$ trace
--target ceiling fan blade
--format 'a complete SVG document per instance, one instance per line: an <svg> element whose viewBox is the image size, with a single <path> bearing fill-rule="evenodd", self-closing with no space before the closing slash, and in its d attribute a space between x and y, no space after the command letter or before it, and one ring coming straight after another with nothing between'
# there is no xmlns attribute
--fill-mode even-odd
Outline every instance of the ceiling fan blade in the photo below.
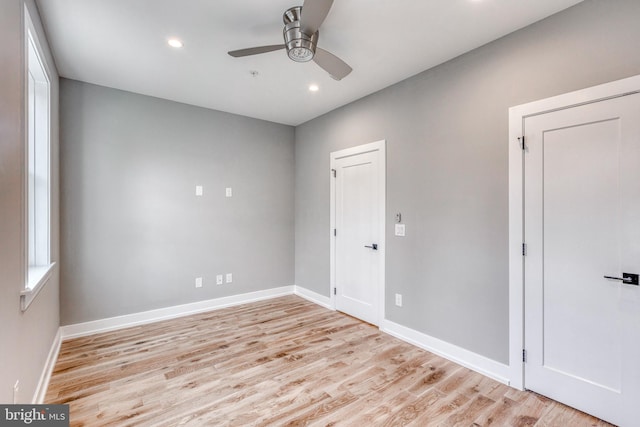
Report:
<svg viewBox="0 0 640 427"><path fill-rule="evenodd" d="M278 50L285 48L285 45L282 44L278 45L272 45L242 49L233 51L229 51L228 54L233 57L241 57L265 53Z"/></svg>
<svg viewBox="0 0 640 427"><path fill-rule="evenodd" d="M326 71L336 80L340 80L347 76L352 71L351 67L339 58L326 50L317 47L314 58L313 57L314 62Z"/></svg>
<svg viewBox="0 0 640 427"><path fill-rule="evenodd" d="M320 28L333 4L333 0L306 0L303 5L301 14L300 23L301 31L310 36L314 34Z"/></svg>

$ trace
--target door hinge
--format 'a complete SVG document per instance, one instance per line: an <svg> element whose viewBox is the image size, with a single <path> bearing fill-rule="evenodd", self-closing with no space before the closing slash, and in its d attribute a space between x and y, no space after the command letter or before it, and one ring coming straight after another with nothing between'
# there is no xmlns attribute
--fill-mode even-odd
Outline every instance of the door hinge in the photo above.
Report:
<svg viewBox="0 0 640 427"><path fill-rule="evenodd" d="M525 145L525 138L523 135L522 137L518 137L518 140L521 148L524 152L526 146Z"/></svg>
<svg viewBox="0 0 640 427"><path fill-rule="evenodd" d="M336 169L331 169L333 177L335 178L337 176L337 172Z"/></svg>
<svg viewBox="0 0 640 427"><path fill-rule="evenodd" d="M522 352L522 360L525 364L527 361L527 354L525 349L523 349Z"/></svg>
<svg viewBox="0 0 640 427"><path fill-rule="evenodd" d="M526 256L527 254L527 245L528 244L524 243L522 245L522 256Z"/></svg>
<svg viewBox="0 0 640 427"><path fill-rule="evenodd" d="M333 288L334 294L335 295L337 295L337 288L335 287Z"/></svg>
<svg viewBox="0 0 640 427"><path fill-rule="evenodd" d="M334 229L333 231L333 235L336 236L337 236L337 229Z"/></svg>

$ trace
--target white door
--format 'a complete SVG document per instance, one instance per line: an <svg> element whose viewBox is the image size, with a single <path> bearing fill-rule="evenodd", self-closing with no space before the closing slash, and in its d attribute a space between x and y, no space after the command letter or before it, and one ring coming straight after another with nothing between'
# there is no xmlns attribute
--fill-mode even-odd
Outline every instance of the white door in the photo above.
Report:
<svg viewBox="0 0 640 427"><path fill-rule="evenodd" d="M524 229L527 252L525 258L525 387L616 424L624 426L638 425L640 418L640 289L636 280L607 279L603 276L622 278L625 273L640 274L640 94L634 94L529 117L524 122L526 149L524 157Z"/></svg>
<svg viewBox="0 0 640 427"><path fill-rule="evenodd" d="M335 171L334 182L334 210L335 220L333 241L334 245L334 299L336 309L375 325L379 324L380 308L382 303L383 267L384 260L383 251L384 179L383 170L384 166L383 151L374 143L332 154L332 167Z"/></svg>

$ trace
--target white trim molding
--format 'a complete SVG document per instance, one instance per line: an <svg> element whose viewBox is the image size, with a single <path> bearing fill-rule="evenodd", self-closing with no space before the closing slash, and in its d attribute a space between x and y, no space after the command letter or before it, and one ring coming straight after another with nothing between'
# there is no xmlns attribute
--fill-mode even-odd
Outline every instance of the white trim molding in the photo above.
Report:
<svg viewBox="0 0 640 427"><path fill-rule="evenodd" d="M330 310L334 310L331 305L331 301L330 297L325 296L300 286L296 285L294 291L295 295L299 296L311 302Z"/></svg>
<svg viewBox="0 0 640 427"><path fill-rule="evenodd" d="M524 262L522 249L525 242L524 229L524 153L520 145L520 138L525 136L524 122L526 118L559 110L640 92L640 75L525 104L509 108L509 299L509 376L512 387L524 390L524 365L522 359L524 344Z"/></svg>
<svg viewBox="0 0 640 427"><path fill-rule="evenodd" d="M385 319L380 329L384 332L408 343L428 351L493 379L506 385L510 385L509 376L509 366L450 343L393 322Z"/></svg>
<svg viewBox="0 0 640 427"><path fill-rule="evenodd" d="M28 267L28 271L27 276L30 285L20 292L21 301L21 307L22 311L26 311L35 298L49 281L53 272L56 267L56 263L54 262L46 266L36 267Z"/></svg>
<svg viewBox="0 0 640 427"><path fill-rule="evenodd" d="M126 328L239 305L293 294L332 311L331 298L299 286L285 286L266 290L208 300L148 311L60 327L51 348L36 391L33 398L34 403L42 403L60 350L60 346L63 340ZM510 370L508 366L473 352L391 321L384 319L379 327L380 331L384 332L410 344L431 352L500 382L509 385Z"/></svg>
<svg viewBox="0 0 640 427"><path fill-rule="evenodd" d="M40 183L34 187L30 184L31 178L23 180L23 197L26 202L23 217L22 232L27 242L23 248L24 282L20 297L22 311L26 311L44 287L48 284L55 265L51 260L51 215L52 193L51 184L53 179L51 160L52 140L51 107L51 70L43 49L47 44L42 42L33 22L28 6L24 3L23 18L24 27L23 40L23 82L23 115L24 119L23 128L26 149L24 153L24 168L28 175ZM32 203L32 198L38 202Z"/></svg>
<svg viewBox="0 0 640 427"><path fill-rule="evenodd" d="M43 404L51 377L54 368L58 357L62 340L62 332L59 327L53 341L35 391L32 401L33 404Z"/></svg>
<svg viewBox="0 0 640 427"><path fill-rule="evenodd" d="M101 332L105 332L161 321L228 307L294 294L294 286L286 286L282 287L224 297L147 311L109 318L69 325L61 327L63 340L89 335Z"/></svg>

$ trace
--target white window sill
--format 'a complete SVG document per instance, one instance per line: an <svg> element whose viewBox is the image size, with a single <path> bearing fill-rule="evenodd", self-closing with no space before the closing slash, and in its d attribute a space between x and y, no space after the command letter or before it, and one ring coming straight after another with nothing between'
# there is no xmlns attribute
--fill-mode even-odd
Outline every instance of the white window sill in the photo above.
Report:
<svg viewBox="0 0 640 427"><path fill-rule="evenodd" d="M22 311L26 311L29 306L49 280L56 264L54 261L53 263L43 266L30 266L28 270L28 281L27 286L21 293L21 303Z"/></svg>

